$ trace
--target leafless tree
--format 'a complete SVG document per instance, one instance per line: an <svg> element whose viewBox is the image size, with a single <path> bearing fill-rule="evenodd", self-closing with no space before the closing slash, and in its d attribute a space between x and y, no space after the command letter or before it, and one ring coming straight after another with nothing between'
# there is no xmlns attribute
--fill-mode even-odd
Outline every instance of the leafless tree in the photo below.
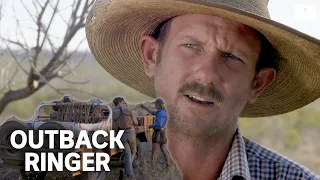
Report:
<svg viewBox="0 0 320 180"><path fill-rule="evenodd" d="M13 40L12 38L0 37L1 43L6 47L2 53L0 51L0 61L2 56L5 52L13 59L17 66L9 73L10 77L6 80L6 84L0 88L0 113L4 110L7 105L11 102L29 97L45 86L49 86L57 92L61 94L72 89L59 89L49 83L54 79L59 79L71 84L88 83L88 81L84 82L73 82L65 78L69 75L79 66L83 59L82 57L74 68L68 66L71 57L78 51L81 43L85 41L85 37L79 44L80 45L71 51L68 50L68 46L71 40L73 39L77 32L85 26L85 20L95 0L73 0L73 2L68 0L71 6L65 7L61 7L61 0L30 0L27 2L24 0L19 0L19 1L30 18L34 25L31 29L37 35L33 42L28 42L21 26L21 20L16 16L17 29L12 30L21 37ZM64 35L61 40L61 43L57 44L54 40L54 36L50 34L55 18L60 18L67 25L65 31ZM22 86L13 88L14 79L21 71L25 75L26 79ZM41 53L46 52L48 48L51 56L44 64L41 58ZM70 8L70 13L68 18L61 14L64 8ZM24 56L19 55L12 47L18 48L18 49ZM17 14L14 5L12 8L13 14ZM0 10L5 1L6 0L1 0ZM3 73L0 66L0 73Z"/></svg>

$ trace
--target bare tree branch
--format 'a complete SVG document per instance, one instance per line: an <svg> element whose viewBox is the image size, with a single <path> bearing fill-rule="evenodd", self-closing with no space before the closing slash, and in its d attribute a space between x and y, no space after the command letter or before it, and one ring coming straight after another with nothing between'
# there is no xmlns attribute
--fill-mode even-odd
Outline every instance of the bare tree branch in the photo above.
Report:
<svg viewBox="0 0 320 180"><path fill-rule="evenodd" d="M84 90L78 89L72 89L68 88L66 89L57 89L61 92L71 92L69 91L84 93L92 96L96 98L103 99L102 97L95 95L97 94L91 93L89 92Z"/></svg>
<svg viewBox="0 0 320 180"><path fill-rule="evenodd" d="M58 8L57 13L61 19L65 24L68 24L64 17L62 16L60 12L64 10L64 8L60 9L59 10ZM54 8L54 7L50 2L49 5L50 5L53 10ZM68 8L68 7L67 6L67 8Z"/></svg>
<svg viewBox="0 0 320 180"><path fill-rule="evenodd" d="M14 60L21 70L27 75L28 75L28 71L24 68L22 66L18 60L16 56L12 50L11 51L10 47L7 46L7 48L9 51Z"/></svg>
<svg viewBox="0 0 320 180"><path fill-rule="evenodd" d="M85 43L86 38L85 38L83 39L82 39L78 45L75 49L75 50L68 54L68 53L65 54L60 62L57 63L57 68L55 69L58 69L60 65L61 69L62 68L66 65L66 63L74 54L78 52L79 47L83 44L84 41ZM81 63L83 61L86 54L86 51L85 53L81 60L80 59Z"/></svg>
<svg viewBox="0 0 320 180"><path fill-rule="evenodd" d="M51 88L55 90L56 90L59 94L64 95L58 91L53 85L51 85L44 75L41 74L36 68L33 62L34 61L30 61L31 68L35 73L36 71L36 75L41 78L39 79L46 84ZM34 78L33 81L33 82L37 82L38 78L32 77ZM55 74L50 75L54 77L52 78L57 77L59 76L56 74ZM34 83L33 85L35 86Z"/></svg>
<svg viewBox="0 0 320 180"><path fill-rule="evenodd" d="M86 80L88 81L81 81L77 82L65 79L64 77L59 77L60 80L61 78L61 80L70 84L86 84L90 82L91 81Z"/></svg>
<svg viewBox="0 0 320 180"><path fill-rule="evenodd" d="M16 67L14 72L10 79L9 80L6 86L4 86L1 90L0 88L0 93L3 93L7 88L10 92L11 88L11 87L13 80L17 74L18 72L18 68Z"/></svg>
<svg viewBox="0 0 320 180"><path fill-rule="evenodd" d="M81 18L84 21L79 21L78 24L76 24L70 23L74 25L70 26L66 32L64 40L62 44L56 54L57 54L60 56L66 48L68 44L74 36L78 30L84 27L84 23L85 17ZM53 72L53 70L60 66L59 65L57 62L58 61L58 57L53 57L52 59L43 70L41 73L49 72ZM89 4L85 4L82 10L81 17L82 15L84 16L86 15L93 4L94 3L87 3ZM73 12L76 11L78 11L78 7L77 9L78 4L82 2L82 0L79 0L77 4L76 5L75 9L71 14L71 22L73 22L72 18L73 19L77 18L75 17L77 13Z"/></svg>
<svg viewBox="0 0 320 180"><path fill-rule="evenodd" d="M83 43L84 42L86 41L86 38L83 38L80 42L79 44L78 42L78 45L73 52L72 52L67 55L65 60L66 60L70 59L72 55L73 55L77 52L79 48Z"/></svg>
<svg viewBox="0 0 320 180"><path fill-rule="evenodd" d="M75 67L71 69L71 70L63 75L61 76L65 77L69 75L74 72L75 68L76 70L84 60L85 58L86 52L85 52L80 61L77 63Z"/></svg>
<svg viewBox="0 0 320 180"><path fill-rule="evenodd" d="M6 49L2 51L0 55L0 58L1 60L7 50L7 47Z"/></svg>
<svg viewBox="0 0 320 180"><path fill-rule="evenodd" d="M25 47L25 45L18 41L14 41L9 39L0 37L1 40L11 43L20 47L24 50L27 51L28 49L29 48Z"/></svg>
<svg viewBox="0 0 320 180"><path fill-rule="evenodd" d="M40 51L41 49L40 41L41 31L42 26L43 28L42 19L43 15L46 10L47 6L48 5L50 0L47 0L45 3L45 4L38 16L37 21L38 30L37 31L37 43L36 47L37 47L36 51ZM54 13L53 12L52 17L50 21L49 25L49 27L55 14L55 10ZM47 34L47 30L46 33L44 34Z"/></svg>
<svg viewBox="0 0 320 180"><path fill-rule="evenodd" d="M8 89L11 90L11 87L13 80L17 74L18 72L18 68L16 67L14 72L12 76L8 82Z"/></svg>
<svg viewBox="0 0 320 180"><path fill-rule="evenodd" d="M41 50L42 50L44 44L47 38L49 30L52 24L54 17L56 14L59 2L59 0L58 0L53 11L51 18L49 22L49 24L47 28L42 31L43 33L44 31L44 37L42 42L39 48L37 45L38 49L38 51L39 53L37 53L37 55L39 54ZM39 24L39 34L41 30L41 28L45 28L44 25L43 27L41 22L41 26ZM37 59L35 56L35 60L34 58L35 64ZM46 1L49 2L49 1L50 0ZM41 21L41 19L39 20Z"/></svg>
<svg viewBox="0 0 320 180"><path fill-rule="evenodd" d="M27 12L29 14L30 18L32 18L33 21L36 25L37 23L37 21L27 7L23 1L24 0L20 0L20 1L24 8ZM13 10L15 11L15 9ZM15 14L17 13L13 13Z"/></svg>
<svg viewBox="0 0 320 180"><path fill-rule="evenodd" d="M73 51L68 52L68 46L71 41L79 30L84 27L85 20L95 0L74 0L70 10L71 10L69 19L67 21L60 13L61 8L59 6L60 0L46 0L42 1L38 0L32 0L31 6L35 10L30 10L23 0L19 1L37 28L33 29L28 28L34 32L35 37L33 42L27 41L25 33L22 29L22 24L17 16L16 10L14 6L12 7L17 26L16 31L16 39L11 38L5 38L1 36L0 40L6 42L8 51L15 62L17 66L8 79L6 87L2 88L0 92L3 92L3 96L0 99L0 114L8 104L14 101L26 98L35 93L45 86L49 87L60 94L67 91L75 91L89 94L96 97L94 94L83 90L73 89L63 89L56 87L50 83L54 78L70 84L86 84L90 81L74 81L65 78L76 69L84 61L84 56L76 66L65 73L61 73L65 68L66 70L70 59L78 50L80 46L85 39L81 40L78 46ZM61 39L62 40L61 44L54 42L54 37L49 33L52 32L53 21L60 17L64 23L67 23L67 28ZM16 90L12 85L20 70L26 75L27 79L24 85L15 86ZM42 61L41 68L38 64L42 53L47 56L47 46L51 51L49 61ZM19 48L23 51L23 57L19 56L16 52L11 49L11 46L15 46ZM29 64L28 66L22 65L24 60L28 60ZM1 12L2 3L0 7ZM45 16L49 19L43 17Z"/></svg>
<svg viewBox="0 0 320 180"><path fill-rule="evenodd" d="M18 32L20 33L22 38L23 38L25 47L27 48L25 49L29 49L27 42L27 41L22 30L20 26L20 22L16 14L17 14L15 9L16 8L12 7L14 14L14 15L16 19L17 26L16 31L16 36L18 39L19 35L18 37Z"/></svg>
<svg viewBox="0 0 320 180"><path fill-rule="evenodd" d="M4 95L0 100L0 112L2 112L7 105L11 102L22 99L28 97L33 94L37 92L39 90L46 85L43 81L42 83L39 83L37 87L33 87L35 86L32 84L28 85L28 86L17 90L11 91L7 91ZM47 80L49 81L53 79L55 77L48 77Z"/></svg>

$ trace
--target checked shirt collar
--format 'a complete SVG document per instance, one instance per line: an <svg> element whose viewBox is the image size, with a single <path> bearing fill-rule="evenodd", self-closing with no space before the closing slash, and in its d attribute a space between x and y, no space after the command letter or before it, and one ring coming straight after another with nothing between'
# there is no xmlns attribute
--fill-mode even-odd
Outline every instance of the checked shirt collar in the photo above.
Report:
<svg viewBox="0 0 320 180"><path fill-rule="evenodd" d="M247 159L246 152L245 143L239 129L239 127L237 127L232 145L226 160L220 176L219 180L239 180L237 179L251 180L249 167Z"/></svg>

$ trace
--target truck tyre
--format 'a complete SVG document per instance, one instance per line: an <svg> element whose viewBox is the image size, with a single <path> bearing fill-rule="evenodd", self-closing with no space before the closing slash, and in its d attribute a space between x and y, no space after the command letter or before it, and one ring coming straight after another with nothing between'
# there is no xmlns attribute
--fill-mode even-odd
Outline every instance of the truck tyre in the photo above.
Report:
<svg viewBox="0 0 320 180"><path fill-rule="evenodd" d="M5 141L6 141L10 144L7 145L11 146L10 139L11 134L16 130L21 130L25 132L27 135L28 130L27 126L21 121L16 119L17 120L9 120L0 126L0 140ZM15 149L0 149L0 154L5 157L8 157L8 159L4 158L1 159L7 164L19 166L24 164L24 152L23 150ZM21 136L18 136L16 137L16 141L19 145L22 141L22 140Z"/></svg>
<svg viewBox="0 0 320 180"><path fill-rule="evenodd" d="M19 180L44 180L46 176L47 172L28 173L27 175L25 171L21 169L20 171L20 175Z"/></svg>
<svg viewBox="0 0 320 180"><path fill-rule="evenodd" d="M36 130L66 130L66 128L61 124L57 122L52 121L48 121L50 122L47 122L39 126L40 127ZM54 149L60 149L60 136L56 135L54 139ZM43 148L44 148L48 149L49 147L49 135L45 135L44 137L44 141Z"/></svg>
<svg viewBox="0 0 320 180"><path fill-rule="evenodd" d="M59 123L51 121L50 121L38 126L40 127L36 130L66 130L66 128L62 125ZM45 178L47 173L46 171L42 171L32 176L34 180L40 180ZM58 135L56 135L54 139L54 148L55 150L59 150L60 148L60 136ZM45 135L43 140L44 140L43 148L49 149L49 135ZM29 177L28 177L29 179L31 178Z"/></svg>

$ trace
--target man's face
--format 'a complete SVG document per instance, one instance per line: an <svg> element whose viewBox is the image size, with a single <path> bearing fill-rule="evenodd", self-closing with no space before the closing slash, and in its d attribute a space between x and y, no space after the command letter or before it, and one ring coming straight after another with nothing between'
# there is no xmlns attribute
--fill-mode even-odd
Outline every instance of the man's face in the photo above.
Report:
<svg viewBox="0 0 320 180"><path fill-rule="evenodd" d="M125 101L120 101L122 102L119 102L118 106L121 107L126 107L126 105Z"/></svg>
<svg viewBox="0 0 320 180"><path fill-rule="evenodd" d="M124 100L121 104L122 107L127 107L127 105L125 101Z"/></svg>
<svg viewBox="0 0 320 180"><path fill-rule="evenodd" d="M169 115L168 128L192 137L211 136L235 127L237 122L237 118L247 103L252 103L274 77L274 71L266 69L256 75L256 65L259 57L260 49L260 41L254 30L244 25L227 20L212 16L204 15L184 15L173 19L167 33L163 46L160 48L158 41L149 36L143 37L141 41L141 53L143 57L145 66L145 70L148 75L155 77L155 85L157 97L162 98L167 106Z"/></svg>
<svg viewBox="0 0 320 180"><path fill-rule="evenodd" d="M161 107L160 104L156 103L155 104L155 107L158 111Z"/></svg>

